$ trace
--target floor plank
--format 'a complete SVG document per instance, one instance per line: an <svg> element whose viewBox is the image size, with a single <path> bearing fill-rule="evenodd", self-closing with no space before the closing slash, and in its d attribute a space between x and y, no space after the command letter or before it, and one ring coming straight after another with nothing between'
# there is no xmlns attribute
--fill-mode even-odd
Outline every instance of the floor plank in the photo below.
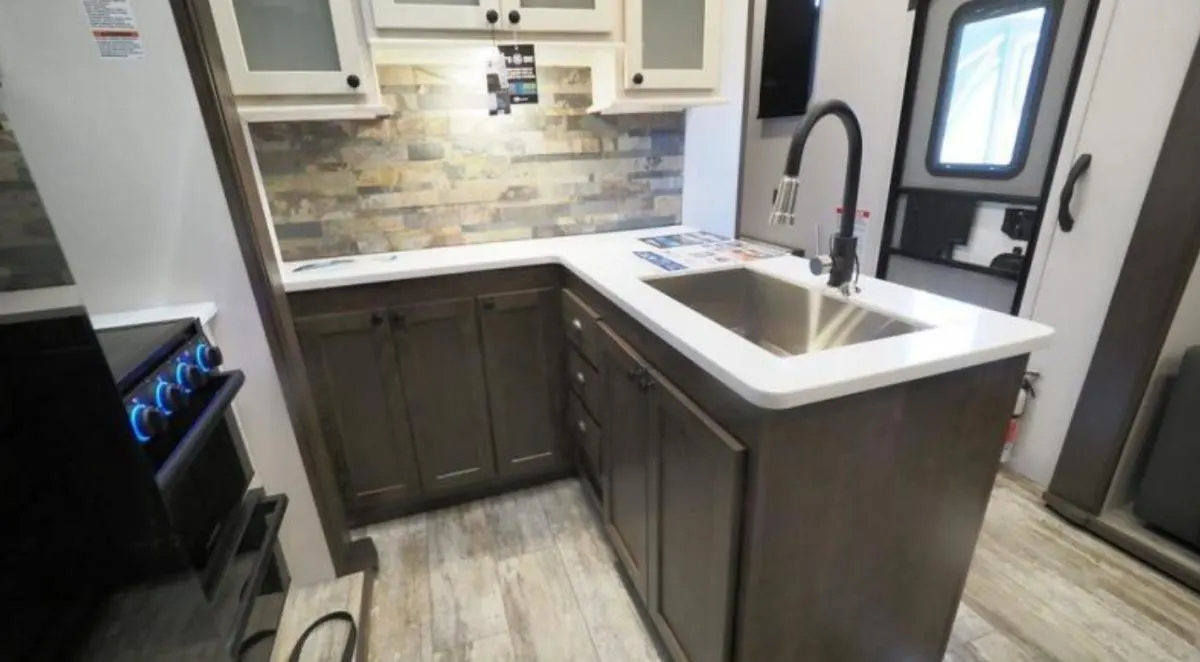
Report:
<svg viewBox="0 0 1200 662"><path fill-rule="evenodd" d="M426 515L418 515L398 522L390 527L372 532L380 560L379 572L375 581L370 612L368 655L370 662L429 662L433 657L428 528Z"/></svg>
<svg viewBox="0 0 1200 662"><path fill-rule="evenodd" d="M511 558L499 563L498 568L508 622L515 655L518 660L533 662L556 662L560 660L570 660L574 662L595 662L597 656L571 584L556 549L551 547Z"/></svg>
<svg viewBox="0 0 1200 662"><path fill-rule="evenodd" d="M374 537L381 556L368 631L370 662L537 662L567 660L610 662L661 662L661 658L616 569L616 560L580 482L567 480L450 509L381 524L356 533ZM946 662L1200 661L1200 597L1102 541L1070 525L1043 506L1037 486L1002 473L993 493L945 657Z"/></svg>
<svg viewBox="0 0 1200 662"><path fill-rule="evenodd" d="M440 651L433 657L433 662L516 662L516 658L509 633L503 633L464 644L456 648Z"/></svg>

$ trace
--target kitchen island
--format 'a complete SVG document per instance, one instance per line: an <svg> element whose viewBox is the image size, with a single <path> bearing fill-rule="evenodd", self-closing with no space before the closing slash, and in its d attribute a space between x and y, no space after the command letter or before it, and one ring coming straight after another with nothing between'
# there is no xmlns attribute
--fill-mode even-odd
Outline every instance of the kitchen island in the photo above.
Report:
<svg viewBox="0 0 1200 662"><path fill-rule="evenodd" d="M677 661L941 659L999 462L1004 431L1029 352L1046 344L1053 332L1041 325L864 276L850 300L824 286L802 259L779 257L710 270L669 273L633 254L647 249L643 237L687 232L678 228L449 248L286 265L284 278L326 437L351 522L364 524L574 472L589 486L629 587L663 644Z"/></svg>

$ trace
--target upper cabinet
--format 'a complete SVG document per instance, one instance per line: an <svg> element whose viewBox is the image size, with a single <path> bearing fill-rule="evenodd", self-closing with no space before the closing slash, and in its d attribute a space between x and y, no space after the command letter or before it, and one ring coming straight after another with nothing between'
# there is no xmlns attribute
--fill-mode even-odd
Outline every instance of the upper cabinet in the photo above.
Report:
<svg viewBox="0 0 1200 662"><path fill-rule="evenodd" d="M628 0L625 5L625 90L709 90L718 87L718 63L720 38L721 0Z"/></svg>
<svg viewBox="0 0 1200 662"><path fill-rule="evenodd" d="M387 30L434 29L450 30L503 31L506 37L512 31L604 34L612 32L614 27L614 5L619 0L371 0L376 28Z"/></svg>
<svg viewBox="0 0 1200 662"><path fill-rule="evenodd" d="M364 42L358 26L357 14L352 0L212 0L211 7L234 92L239 96L284 95L363 95L367 90L364 80L373 80L373 73L363 70L368 66Z"/></svg>

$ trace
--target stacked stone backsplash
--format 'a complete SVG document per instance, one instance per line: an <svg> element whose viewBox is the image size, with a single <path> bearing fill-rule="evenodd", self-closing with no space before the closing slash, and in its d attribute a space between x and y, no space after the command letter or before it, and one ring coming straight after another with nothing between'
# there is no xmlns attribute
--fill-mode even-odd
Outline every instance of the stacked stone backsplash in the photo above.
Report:
<svg viewBox="0 0 1200 662"><path fill-rule="evenodd" d="M539 67L540 104L512 107L512 115L489 116L482 68L427 66L380 66L382 90L395 112L382 120L257 123L250 127L283 259L287 261L475 243L580 234L670 225L680 223L684 113L600 116L585 113L592 101L590 72L588 68Z"/></svg>
<svg viewBox="0 0 1200 662"><path fill-rule="evenodd" d="M9 124L7 117L0 113L0 291L20 290L73 284L72 277L42 202Z"/></svg>

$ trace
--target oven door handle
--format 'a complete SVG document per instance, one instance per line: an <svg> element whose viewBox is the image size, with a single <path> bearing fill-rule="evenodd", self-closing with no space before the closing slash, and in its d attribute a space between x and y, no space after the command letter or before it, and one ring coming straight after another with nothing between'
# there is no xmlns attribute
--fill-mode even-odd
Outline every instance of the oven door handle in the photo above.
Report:
<svg viewBox="0 0 1200 662"><path fill-rule="evenodd" d="M165 490L175 482L177 476L192 463L204 441L219 424L223 422L230 404L245 382L245 374L238 369L220 374L224 382L204 409L196 418L187 432L155 476L156 483L160 490Z"/></svg>

